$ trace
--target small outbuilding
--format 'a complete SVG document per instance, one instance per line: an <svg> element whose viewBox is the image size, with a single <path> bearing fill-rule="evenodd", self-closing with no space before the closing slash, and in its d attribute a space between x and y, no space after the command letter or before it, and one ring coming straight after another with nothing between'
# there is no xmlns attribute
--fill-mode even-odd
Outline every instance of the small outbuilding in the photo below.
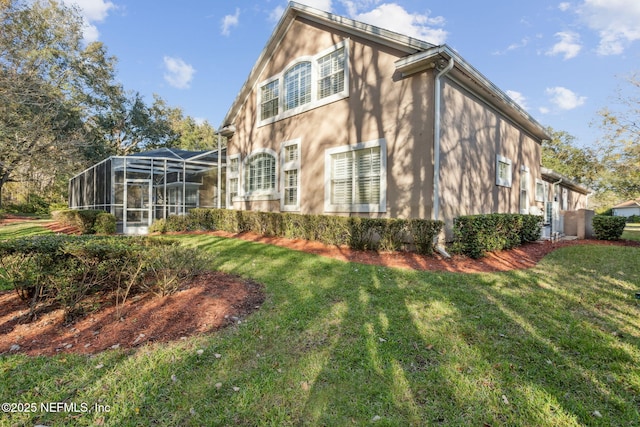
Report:
<svg viewBox="0 0 640 427"><path fill-rule="evenodd" d="M190 151L172 148L162 148L126 156L112 156L71 178L69 185L69 208L74 209L98 209L114 214L117 220L117 232L127 234L145 234L154 220L187 213L192 208L218 208L225 207L224 186L226 179L225 149L205 151Z"/></svg>
<svg viewBox="0 0 640 427"><path fill-rule="evenodd" d="M612 208L613 214L615 216L621 216L625 217L636 216L640 216L640 197L639 199L631 200L621 203L617 205Z"/></svg>

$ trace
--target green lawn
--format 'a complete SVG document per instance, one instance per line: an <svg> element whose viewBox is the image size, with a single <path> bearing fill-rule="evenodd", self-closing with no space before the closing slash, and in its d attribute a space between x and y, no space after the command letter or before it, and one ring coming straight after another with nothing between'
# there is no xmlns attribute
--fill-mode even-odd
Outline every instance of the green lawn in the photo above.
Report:
<svg viewBox="0 0 640 427"><path fill-rule="evenodd" d="M640 241L640 223L630 223L626 225L626 226L622 236L623 239L633 240Z"/></svg>
<svg viewBox="0 0 640 427"><path fill-rule="evenodd" d="M370 425L396 426L419 425L507 425L512 426L637 425L640 415L640 301L633 297L640 289L640 248L603 246L572 246L554 252L533 269L496 274L462 274L419 272L348 263L262 244L205 235L172 237L190 246L202 248L216 256L212 268L254 279L264 284L268 296L262 308L240 324L211 336L190 338L172 344L145 346L133 352L115 350L92 356L27 357L18 355L0 355L0 394L5 402L36 403L37 413L10 413L0 417L1 425L236 425ZM48 402L76 403L79 412L45 412L39 405ZM103 413L82 412L82 405L100 404Z"/></svg>

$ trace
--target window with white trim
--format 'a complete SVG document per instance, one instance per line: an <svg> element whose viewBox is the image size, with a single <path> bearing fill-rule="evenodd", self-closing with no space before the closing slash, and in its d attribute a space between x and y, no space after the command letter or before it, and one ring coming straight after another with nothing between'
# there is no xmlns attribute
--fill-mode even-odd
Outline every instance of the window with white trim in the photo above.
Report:
<svg viewBox="0 0 640 427"><path fill-rule="evenodd" d="M521 166L520 187L520 214L529 214L529 168L525 166Z"/></svg>
<svg viewBox="0 0 640 427"><path fill-rule="evenodd" d="M535 200L538 202L543 202L546 200L547 196L547 188L548 184L543 181L539 179L536 179L535 190Z"/></svg>
<svg viewBox="0 0 640 427"><path fill-rule="evenodd" d="M318 100L341 92L344 90L345 76L344 70L345 64L345 51L343 47L335 51L318 59Z"/></svg>
<svg viewBox="0 0 640 427"><path fill-rule="evenodd" d="M259 111L258 126L265 125L347 97L349 93L349 71L348 62L349 58L348 39L347 39L313 56L302 57L293 61L280 73L271 77L258 85L257 95Z"/></svg>
<svg viewBox="0 0 640 427"><path fill-rule="evenodd" d="M266 119L272 117L277 116L279 111L279 81L277 79L266 84L261 87L261 118Z"/></svg>
<svg viewBox="0 0 640 427"><path fill-rule="evenodd" d="M244 180L245 192L249 195L256 193L267 193L275 190L276 162L274 154L260 151L253 154L245 160L244 171Z"/></svg>
<svg viewBox="0 0 640 427"><path fill-rule="evenodd" d="M332 212L386 212L386 144L384 140L378 140L350 146L334 148L326 151L325 158L325 210Z"/></svg>
<svg viewBox="0 0 640 427"><path fill-rule="evenodd" d="M300 165L299 160L300 156L299 152L300 148L299 140L297 140L283 143L281 153L281 185L282 191L281 206L281 210L286 211L299 211L299 197L300 193L299 188L299 175Z"/></svg>
<svg viewBox="0 0 640 427"><path fill-rule="evenodd" d="M507 187L511 187L512 183L512 161L509 159L500 155L496 155L496 185L501 186Z"/></svg>
<svg viewBox="0 0 640 427"><path fill-rule="evenodd" d="M311 100L311 62L301 62L290 68L284 75L284 110L290 110L310 102Z"/></svg>
<svg viewBox="0 0 640 427"><path fill-rule="evenodd" d="M228 192L227 190L228 197L227 206L233 207L233 200L240 195L239 192L240 187L239 183L240 179L240 153L235 155L229 156L228 161L227 173L228 187Z"/></svg>

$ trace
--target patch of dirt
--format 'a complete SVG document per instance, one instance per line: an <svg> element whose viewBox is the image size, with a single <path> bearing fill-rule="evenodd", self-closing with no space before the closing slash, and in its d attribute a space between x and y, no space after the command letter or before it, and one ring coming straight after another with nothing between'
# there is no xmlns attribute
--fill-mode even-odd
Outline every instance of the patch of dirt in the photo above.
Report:
<svg viewBox="0 0 640 427"><path fill-rule="evenodd" d="M113 348L129 349L151 342L167 342L196 334L210 333L231 324L238 323L263 303L264 296L261 286L257 283L219 272L207 272L184 284L178 293L164 298L148 296L130 298L123 306L116 308L112 301L96 301L96 309L70 325L64 325L62 309L41 313L35 321L26 324L28 306L18 298L14 291L0 293L0 353L25 353L31 355L52 355L60 353L77 353L90 354ZM253 233L235 234L217 231L206 234L276 245L341 260L383 266L423 270L471 273L504 271L534 267L545 255L558 248L578 244L618 245L640 246L640 242L625 241L609 242L589 240L529 243L513 250L493 252L478 260L456 255L448 260L438 255L428 256L404 252L353 251L347 247L325 245L318 242L261 236ZM52 222L46 226L56 233L77 234L77 230ZM0 224L23 221L25 218L12 217L1 220Z"/></svg>

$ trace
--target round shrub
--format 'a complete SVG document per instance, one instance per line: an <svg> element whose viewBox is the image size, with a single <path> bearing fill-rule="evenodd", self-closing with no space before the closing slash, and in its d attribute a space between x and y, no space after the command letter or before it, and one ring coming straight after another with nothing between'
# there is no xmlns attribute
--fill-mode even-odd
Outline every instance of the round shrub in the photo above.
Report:
<svg viewBox="0 0 640 427"><path fill-rule="evenodd" d="M116 233L116 218L114 215L104 212L98 214L95 220L93 228L94 228L95 234L106 235L111 235Z"/></svg>
<svg viewBox="0 0 640 427"><path fill-rule="evenodd" d="M618 240L621 236L626 225L626 218L613 216L596 215L593 219L593 229L596 239L603 240Z"/></svg>

